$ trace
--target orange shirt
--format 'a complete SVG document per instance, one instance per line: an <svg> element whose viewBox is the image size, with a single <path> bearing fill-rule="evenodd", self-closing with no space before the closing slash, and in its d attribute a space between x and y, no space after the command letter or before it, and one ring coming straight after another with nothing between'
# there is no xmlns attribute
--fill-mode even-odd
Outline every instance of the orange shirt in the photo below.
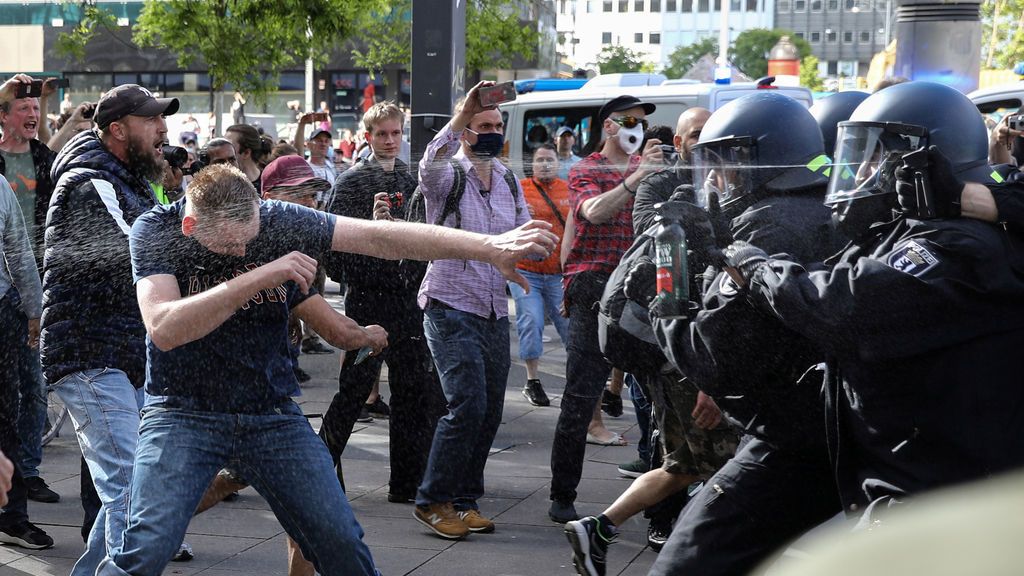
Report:
<svg viewBox="0 0 1024 576"><path fill-rule="evenodd" d="M564 236L564 224L557 218L537 187L535 179L527 178L520 181L523 191L524 197L533 219L545 221L552 224L552 232L560 238ZM570 208L568 184L565 180L556 179L551 182L542 185L547 195L559 210L563 220L567 218ZM560 249L556 246L551 255L543 261L521 260L518 265L518 269L541 274L561 274L561 268L559 258Z"/></svg>

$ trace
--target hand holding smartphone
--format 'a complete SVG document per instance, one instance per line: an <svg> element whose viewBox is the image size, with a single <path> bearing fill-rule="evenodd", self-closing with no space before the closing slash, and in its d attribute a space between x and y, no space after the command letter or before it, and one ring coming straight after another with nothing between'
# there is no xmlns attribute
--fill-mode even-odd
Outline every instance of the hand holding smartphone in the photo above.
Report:
<svg viewBox="0 0 1024 576"><path fill-rule="evenodd" d="M516 91L514 83L510 81L490 86L480 87L478 91L481 105L485 107L491 107L505 102L514 101L516 98Z"/></svg>

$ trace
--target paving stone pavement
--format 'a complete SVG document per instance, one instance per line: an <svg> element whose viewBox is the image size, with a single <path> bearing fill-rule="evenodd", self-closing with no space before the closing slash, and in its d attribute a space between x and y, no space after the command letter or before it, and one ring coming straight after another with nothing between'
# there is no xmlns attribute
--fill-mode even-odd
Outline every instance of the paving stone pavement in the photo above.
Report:
<svg viewBox="0 0 1024 576"><path fill-rule="evenodd" d="M352 506L366 533L365 538L383 575L445 575L542 576L574 574L569 547L560 527L547 519L550 450L564 381L565 352L553 327L546 329L553 342L547 343L541 363L542 381L552 401L551 407L533 408L519 392L525 380L525 367L518 358L517 339L512 326L513 363L507 386L503 419L486 468L486 494L480 503L482 513L494 519L498 528L493 534L475 534L462 541L450 542L430 534L412 518L413 505L393 504L386 501L388 473L388 421L379 419L371 423L357 425L342 462ZM286 575L285 534L264 500L250 487L236 501L223 503L192 520L186 537L197 557L188 563L172 563L163 574L219 576ZM62 497L58 504L29 503L30 518L52 535L56 543L52 549L35 552L7 546L0 547L0 576L67 575L83 548L80 530L82 515L79 493L79 449L69 421L58 438L45 447L41 474ZM628 400L622 418L604 418L610 430L622 433L631 444L624 447L588 446L577 508L582 515L599 513L628 487L630 480L619 477L616 464L635 459L639 432ZM645 544L646 521L638 516L624 525L618 542L610 549L608 573L629 576L645 575L656 556ZM324 412L337 388L339 353L318 356L304 355L299 362L314 378L303 386L303 395L297 399L307 414ZM329 297L337 307L337 296ZM319 419L310 420L318 428Z"/></svg>

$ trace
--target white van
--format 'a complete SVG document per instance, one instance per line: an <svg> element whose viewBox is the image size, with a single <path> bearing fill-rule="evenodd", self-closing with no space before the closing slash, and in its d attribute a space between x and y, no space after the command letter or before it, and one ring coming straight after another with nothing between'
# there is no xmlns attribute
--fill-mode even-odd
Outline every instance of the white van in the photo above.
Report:
<svg viewBox="0 0 1024 576"><path fill-rule="evenodd" d="M576 155L582 155L592 141L599 139L601 127L595 120L601 106L616 96L628 94L657 106L656 111L648 117L649 125L667 125L674 131L679 115L688 108L696 106L714 110L729 102L758 89L754 83L740 83L728 85L704 84L624 87L585 87L575 90L521 94L515 101L500 105L505 127L507 160L520 175L525 161L538 142L550 142L559 126L571 127L576 135ZM814 103L811 91L803 87L779 87L771 89L797 100L809 107Z"/></svg>

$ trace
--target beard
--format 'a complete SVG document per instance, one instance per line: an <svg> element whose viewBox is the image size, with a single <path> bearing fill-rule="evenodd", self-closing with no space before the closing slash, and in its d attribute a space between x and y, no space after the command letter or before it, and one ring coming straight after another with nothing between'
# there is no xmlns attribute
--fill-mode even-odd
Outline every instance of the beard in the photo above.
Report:
<svg viewBox="0 0 1024 576"><path fill-rule="evenodd" d="M154 145L148 143L140 136L130 135L126 149L127 163L130 170L134 173L148 182L162 182L165 170L165 163L162 158L156 157Z"/></svg>

